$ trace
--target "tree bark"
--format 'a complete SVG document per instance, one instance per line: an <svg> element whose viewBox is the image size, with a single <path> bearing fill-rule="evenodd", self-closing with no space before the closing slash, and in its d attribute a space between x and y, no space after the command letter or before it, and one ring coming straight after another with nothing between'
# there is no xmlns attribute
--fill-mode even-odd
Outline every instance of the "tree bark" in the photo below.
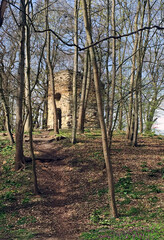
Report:
<svg viewBox="0 0 164 240"><path fill-rule="evenodd" d="M98 68L95 55L94 47L90 47L89 51L90 51L91 62L93 67L93 71L95 87L97 104L98 110L99 120L101 128L102 140L103 150L105 162L106 164L107 176L109 188L110 200L111 209L111 213L113 217L117 217L117 211L115 199L114 187L113 176L112 165L110 159L110 155L108 145L106 129L103 112L101 95L100 90L100 82L98 72ZM82 1L83 5L83 12L85 27L87 38L88 44L91 45L92 45L93 41L92 42L91 28L88 17L87 9L87 5L86 0L84 0Z"/></svg>
<svg viewBox="0 0 164 240"><path fill-rule="evenodd" d="M109 62L110 46L110 42L108 39L107 44L107 48L106 63L105 65L106 69L107 86L106 93L107 94L106 101L106 124L108 127L109 123L109 108L110 110L109 103L109 96L110 86L109 71L109 65L108 67ZM106 26L107 32L107 37L109 37L109 28L110 12L110 5L109 0L107 0L107 15L106 20L107 28Z"/></svg>
<svg viewBox="0 0 164 240"><path fill-rule="evenodd" d="M112 134L113 117L114 102L115 94L116 77L116 41L113 37L112 42L112 74L111 95L110 103L109 120L108 133L109 147L111 147L112 136L113 132ZM113 36L117 35L115 33L115 0L112 0L112 34Z"/></svg>
<svg viewBox="0 0 164 240"><path fill-rule="evenodd" d="M53 115L53 123L54 133L56 134L60 133L59 132L57 117L57 110L55 96L55 90L54 77L53 70L50 57L50 48L51 38L51 34L49 31L46 35L47 41L47 62L49 74L49 81L51 90L52 98ZM49 0L46 0L46 29L50 28L49 27L48 14L48 8Z"/></svg>
<svg viewBox="0 0 164 240"><path fill-rule="evenodd" d="M121 61L122 63L121 59L122 61L121 56L121 40L120 38L119 51L119 67L120 65L119 72L119 118L118 129L121 131L123 128L123 119L122 121L123 117L123 101L122 86L122 68Z"/></svg>
<svg viewBox="0 0 164 240"><path fill-rule="evenodd" d="M30 28L28 20L29 12L29 0L25 0L26 6L26 18L25 37L25 59L25 66L26 66L25 70L26 88L26 98L28 114L28 119L26 120L28 125L27 124L27 129L29 133L30 152L32 160L32 172L34 187L34 194L38 194L38 188L36 170L35 157L34 153L33 144L33 137L32 133L33 129L32 112L31 98L30 75L30 67L31 69L30 62L30 57L31 59L30 52Z"/></svg>
<svg viewBox="0 0 164 240"><path fill-rule="evenodd" d="M140 133L143 133L143 109L142 92L142 69L141 72L139 82L139 111L140 127ZM142 65L143 66L144 57L147 49L149 38L150 30L147 30L147 32L144 45L142 44L140 48L140 53ZM151 22L150 15L151 11L150 4L150 0L146 1L145 4L147 4L148 23L147 23L150 28ZM146 8L146 5L145 6Z"/></svg>
<svg viewBox="0 0 164 240"><path fill-rule="evenodd" d="M89 50L87 50L89 49L85 50L84 61L84 66L83 75L82 86L80 102L79 109L78 127L78 131L82 133L84 133L84 128L85 112L85 104L86 88L87 84L88 70L88 64ZM87 47L87 44L86 45Z"/></svg>
<svg viewBox="0 0 164 240"><path fill-rule="evenodd" d="M24 70L25 62L24 64L25 58L25 26L26 22L25 9L25 0L21 0L20 3L20 43L19 60L18 79L17 101L16 118L16 146L15 165L15 169L16 171L22 168L23 164L24 164L23 145L23 135L24 131L23 122L23 117L22 115L23 111L23 107L24 87Z"/></svg>
<svg viewBox="0 0 164 240"><path fill-rule="evenodd" d="M128 121L127 134L127 138L129 139L133 139L133 107L133 96L134 86L135 70L136 56L135 52L136 54L138 43L138 33L136 33L135 38L134 46L133 50L132 63L131 73L130 86L129 103ZM138 5L136 14L134 24L134 31L137 31L138 27L138 20L140 9L140 0L138 0Z"/></svg>
<svg viewBox="0 0 164 240"><path fill-rule="evenodd" d="M135 97L134 102L134 113L135 117L134 126L133 145L133 146L137 146L138 131L138 127L139 123L138 124L139 114L139 99L138 101L139 95L139 87L141 84L142 69L143 65L143 61L146 49L145 47L141 55L142 43L142 32L141 32L139 37L138 38L138 44L137 61L137 70L134 84L135 86L135 90L134 95ZM146 0L143 5L143 8L141 13L140 28L142 28L144 23L145 10L147 2Z"/></svg>
<svg viewBox="0 0 164 240"><path fill-rule="evenodd" d="M74 20L75 18L74 27L74 44L76 45L74 49L74 61L73 78L73 106L72 123L72 143L75 144L77 140L76 139L77 121L77 86L78 68L78 48L76 47L78 44L78 0L75 0L74 7Z"/></svg>
<svg viewBox="0 0 164 240"><path fill-rule="evenodd" d="M10 142L11 145L12 143L13 145L14 141L13 135L11 130L10 117L9 106L8 104L10 103L7 103L4 93L2 83L2 77L0 73L0 95L2 102L5 114L6 124L7 131Z"/></svg>
<svg viewBox="0 0 164 240"><path fill-rule="evenodd" d="M1 2L0 9L0 27L1 27L3 23L4 15L7 5L7 1L6 0L2 0Z"/></svg>

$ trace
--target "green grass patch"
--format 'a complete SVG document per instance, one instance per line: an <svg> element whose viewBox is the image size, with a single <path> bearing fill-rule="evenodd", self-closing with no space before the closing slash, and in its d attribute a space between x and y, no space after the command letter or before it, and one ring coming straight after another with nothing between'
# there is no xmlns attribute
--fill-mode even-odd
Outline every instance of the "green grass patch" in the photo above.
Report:
<svg viewBox="0 0 164 240"><path fill-rule="evenodd" d="M33 233L28 230L28 225L33 223L37 220L32 216L19 216L19 212L15 211L17 207L21 209L25 207L24 205L29 204L33 195L32 192L32 188L33 184L31 178L31 165L28 165L25 170L19 171L15 173L14 168L15 159L14 161L15 151L15 145L10 146L7 141L3 141L0 145L0 157L1 163L0 188L0 239L30 239L33 237Z"/></svg>
<svg viewBox="0 0 164 240"><path fill-rule="evenodd" d="M85 129L85 132L84 133L86 137L94 139L102 137L101 136L101 130L99 129L92 129L94 130L89 129Z"/></svg>
<svg viewBox="0 0 164 240"><path fill-rule="evenodd" d="M130 194L133 190L133 186L132 179L130 176L125 176L127 177L120 178L119 180L115 185L115 189L116 193L118 193L124 195Z"/></svg>
<svg viewBox="0 0 164 240"><path fill-rule="evenodd" d="M162 190L158 187L155 185L149 185L148 188L150 193L157 193L157 194L162 192Z"/></svg>
<svg viewBox="0 0 164 240"><path fill-rule="evenodd" d="M108 188L101 188L103 189L99 189L97 193L99 197L101 197L106 194L108 193Z"/></svg>
<svg viewBox="0 0 164 240"><path fill-rule="evenodd" d="M91 230L91 231L86 233L82 233L81 238L81 239L86 240L94 239L97 240L103 239L104 240L108 239L119 240L125 240L123 239L132 240L143 240L147 239L152 240L159 239L163 239L164 230L161 227L157 226L154 226L150 227L133 227L126 229L119 229L119 230L114 228L112 229L108 229L100 228L95 230Z"/></svg>

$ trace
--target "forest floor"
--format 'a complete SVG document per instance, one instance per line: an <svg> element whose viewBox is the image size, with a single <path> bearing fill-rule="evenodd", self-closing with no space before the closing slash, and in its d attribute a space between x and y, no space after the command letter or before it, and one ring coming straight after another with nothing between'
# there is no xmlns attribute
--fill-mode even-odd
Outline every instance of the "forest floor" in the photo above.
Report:
<svg viewBox="0 0 164 240"><path fill-rule="evenodd" d="M52 132L39 132L34 134L34 146L36 158L36 164L38 183L40 194L36 196L32 193L33 187L31 169L31 163L28 163L24 170L17 172L13 171L15 146L11 147L5 137L0 136L0 162L1 166L0 185L0 240L19 239L25 240L30 239L52 240L101 239L164 239L163 225L164 214L164 137L160 136L140 136L138 142L138 147L132 147L126 139L125 135L114 134L111 155L114 177L117 207L119 214L119 218L115 219L111 218L108 195L108 189L103 157L100 131L87 131L82 135L78 135L77 142L74 146L69 140L70 134L67 130L60 133L64 138L55 139ZM25 155L29 156L28 136L25 136Z"/></svg>

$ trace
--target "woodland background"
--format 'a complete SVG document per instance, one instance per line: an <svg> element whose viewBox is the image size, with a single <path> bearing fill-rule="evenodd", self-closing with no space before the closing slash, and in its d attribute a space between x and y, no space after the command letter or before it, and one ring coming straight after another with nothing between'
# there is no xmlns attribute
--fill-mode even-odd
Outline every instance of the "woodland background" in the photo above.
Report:
<svg viewBox="0 0 164 240"><path fill-rule="evenodd" d="M163 25L164 17L164 5L162 0L114 1L105 0L90 1L92 0L72 1L59 0L53 1L31 1L27 0L9 2L2 0L0 11L0 89L0 125L1 131L7 131L11 146L15 141L14 164L16 171L24 169L28 161L32 161L32 169L35 194L39 194L37 179L36 163L37 157L34 150L33 132L35 128L47 129L47 103L48 89L49 83L53 90L54 139L59 134L54 83L54 72L66 69L73 69L73 77L72 86L73 90L72 127L71 140L72 144L78 143L77 131L82 134L86 132L84 122L90 82L93 78L94 81L101 135L101 142L103 150L103 156L105 163L110 201L109 199L111 216L115 218L119 216L116 205L115 192L111 155L113 140L113 133L115 129L121 133L126 131L126 138L128 143L135 148L139 147L139 134L151 134L152 126L156 119L156 114L157 109L163 110L161 104L164 98L164 61L163 57L164 39ZM78 71L83 73L80 105L77 107L77 88L76 83ZM28 133L30 150L30 157L25 154L25 137L24 133ZM100 80L104 85L105 93L103 99L100 90Z"/></svg>

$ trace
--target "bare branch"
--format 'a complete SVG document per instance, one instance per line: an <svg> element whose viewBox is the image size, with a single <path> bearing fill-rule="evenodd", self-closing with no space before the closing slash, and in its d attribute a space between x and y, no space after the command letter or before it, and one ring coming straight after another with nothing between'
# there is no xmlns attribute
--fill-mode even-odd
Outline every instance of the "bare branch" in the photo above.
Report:
<svg viewBox="0 0 164 240"><path fill-rule="evenodd" d="M51 29L37 30L32 22L31 23L33 28L35 32L40 33L48 32L48 31L52 32L52 34L56 36L61 42L69 47L73 47L75 46L80 50L78 51L82 51L89 48L97 45L102 42L106 41L110 39L121 39L121 38L130 36L142 31L147 30L155 29L158 30L164 30L164 27L161 27L157 25L152 26L148 27L144 27L135 31L121 35L115 36L110 36L102 39L86 47L82 48L77 45L72 43L72 44L69 43L63 40L56 32Z"/></svg>

